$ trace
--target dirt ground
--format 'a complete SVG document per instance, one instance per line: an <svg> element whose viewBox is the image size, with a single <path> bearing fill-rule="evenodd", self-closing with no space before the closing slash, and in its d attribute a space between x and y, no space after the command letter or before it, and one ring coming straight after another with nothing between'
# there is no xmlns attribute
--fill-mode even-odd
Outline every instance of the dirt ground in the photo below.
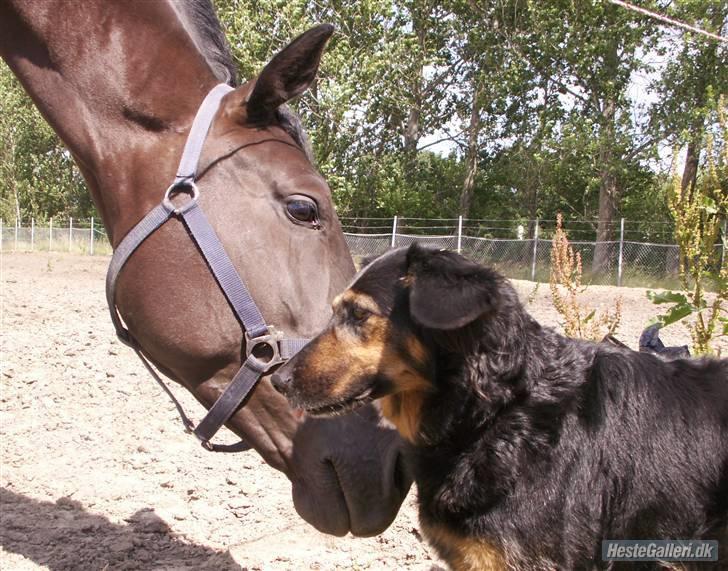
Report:
<svg viewBox="0 0 728 571"><path fill-rule="evenodd" d="M366 539L327 537L316 532L295 515L286 478L265 465L255 453L217 455L204 452L193 438L183 433L172 404L147 374L133 353L115 340L102 291L108 258L54 254L1 254L0 261L2 309L1 321L0 424L0 568L9 570L196 569L386 569L437 570L442 568L419 536L412 492L393 525L379 537ZM595 287L587 292L592 304L611 304L618 294L624 299L624 318L617 337L634 347L644 323L657 312L642 289ZM556 314L548 302L548 287L541 284L528 308L544 324L557 325ZM686 344L690 338L682 325L663 332L667 344ZM186 408L198 419L202 416L201 406L177 389ZM533 283L516 283L524 299L533 291Z"/></svg>

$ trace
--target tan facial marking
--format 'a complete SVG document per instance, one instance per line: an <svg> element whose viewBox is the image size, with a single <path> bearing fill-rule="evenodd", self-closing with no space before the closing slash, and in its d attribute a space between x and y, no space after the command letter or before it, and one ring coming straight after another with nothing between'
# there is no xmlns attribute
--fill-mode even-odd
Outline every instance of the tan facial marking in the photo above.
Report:
<svg viewBox="0 0 728 571"><path fill-rule="evenodd" d="M421 417L421 411L425 395L425 391L407 391L405 392L385 396L380 399L380 403L382 415L393 424L401 436L406 440L411 442L415 442L419 429Z"/></svg>
<svg viewBox="0 0 728 571"><path fill-rule="evenodd" d="M330 384L326 388L326 397L333 399L346 396L361 379L379 373L393 382L392 394L381 398L382 413L399 431L404 438L414 440L419 429L421 408L426 393L431 387L429 381L413 368L412 361L424 365L428 359L427 351L420 341L410 335L405 339L394 340L393 336L398 334L388 319L377 314L380 309L376 301L367 295L347 290L333 301L334 312L343 311L345 306L354 305L372 312L358 331L334 325L331 330L319 337L315 352L309 355L306 366L314 375L328 379ZM408 356L401 355L396 348L403 346Z"/></svg>
<svg viewBox="0 0 728 571"><path fill-rule="evenodd" d="M422 523L422 531L425 536L438 550L449 565L455 571L505 571L508 567L503 553L494 546L485 541L479 540L474 538L462 537L441 526Z"/></svg>
<svg viewBox="0 0 728 571"><path fill-rule="evenodd" d="M409 356L417 363L421 365L425 365L430 357L425 347L420 340L413 336L408 336L404 344Z"/></svg>
<svg viewBox="0 0 728 571"><path fill-rule="evenodd" d="M310 354L305 366L315 374L331 379L332 383L327 389L327 396L334 399L348 393L351 387L359 378L376 373L386 346L386 319L372 314L364 326L365 337L335 326L331 330L319 337L315 352Z"/></svg>
<svg viewBox="0 0 728 571"><path fill-rule="evenodd" d="M380 310L379 304L370 296L351 290L347 290L334 300L335 310L343 304L346 303L352 304L377 314ZM339 301L338 306L336 303L337 299Z"/></svg>
<svg viewBox="0 0 728 571"><path fill-rule="evenodd" d="M343 301L343 297L346 292L343 293L338 295L337 295L332 302L332 308L335 313L339 308L340 308Z"/></svg>

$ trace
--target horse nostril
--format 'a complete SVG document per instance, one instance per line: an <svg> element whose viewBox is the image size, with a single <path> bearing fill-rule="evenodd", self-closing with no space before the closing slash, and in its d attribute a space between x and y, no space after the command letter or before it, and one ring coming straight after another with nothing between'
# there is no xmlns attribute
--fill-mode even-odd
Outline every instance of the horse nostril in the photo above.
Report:
<svg viewBox="0 0 728 571"><path fill-rule="evenodd" d="M289 375L281 375L278 371L271 376L271 381L274 387L277 391L285 396L287 393L290 386L290 381L291 379Z"/></svg>

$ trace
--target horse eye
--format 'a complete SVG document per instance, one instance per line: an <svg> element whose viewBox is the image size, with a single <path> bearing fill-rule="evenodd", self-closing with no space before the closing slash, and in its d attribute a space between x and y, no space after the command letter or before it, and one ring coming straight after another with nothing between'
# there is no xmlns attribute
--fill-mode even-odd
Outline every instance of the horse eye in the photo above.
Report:
<svg viewBox="0 0 728 571"><path fill-rule="evenodd" d="M318 219L318 211L315 203L309 200L300 199L296 199L287 203L286 207L288 212L291 217L299 221L309 223L315 223Z"/></svg>

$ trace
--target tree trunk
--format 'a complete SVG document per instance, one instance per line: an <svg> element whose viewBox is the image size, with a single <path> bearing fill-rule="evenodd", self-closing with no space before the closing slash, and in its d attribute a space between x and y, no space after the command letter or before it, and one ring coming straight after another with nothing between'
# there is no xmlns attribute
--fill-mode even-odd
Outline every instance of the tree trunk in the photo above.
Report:
<svg viewBox="0 0 728 571"><path fill-rule="evenodd" d="M602 129L599 154L600 168L600 183L597 232L593 263L593 270L596 274L608 271L610 258L611 244L606 243L614 240L614 222L617 212L619 197L619 190L614 165L615 160L614 153L614 116L616 104L612 99L605 102L603 114L604 122Z"/></svg>
<svg viewBox="0 0 728 571"><path fill-rule="evenodd" d="M404 150L407 155L412 155L416 153L420 135L420 116L421 114L419 97L416 97L416 102L409 110L407 121L405 126L404 137Z"/></svg>
<svg viewBox="0 0 728 571"><path fill-rule="evenodd" d="M15 211L16 225L18 225L21 218L21 212L18 192L17 188L18 184L14 181L13 187L15 207Z"/></svg>
<svg viewBox="0 0 728 571"><path fill-rule="evenodd" d="M619 203L619 191L615 167L618 157L615 156L616 146L616 112L617 106L616 95L607 87L602 98L599 140L599 171L600 181L597 232L592 269L595 274L603 274L609 270L610 254L612 250L612 244L606 243L614 240L614 223ZM605 54L604 70L609 77L616 77L619 65L619 42L614 38Z"/></svg>
<svg viewBox="0 0 728 571"><path fill-rule="evenodd" d="M423 102L422 94L424 81L424 66L423 62L426 56L426 39L427 31L425 22L426 18L416 10L412 15L412 24L416 35L419 52L415 56L417 61L415 74L411 83L412 102L407 117L403 135L403 146L408 174L413 174L414 167L420 136L420 126Z"/></svg>
<svg viewBox="0 0 728 571"><path fill-rule="evenodd" d="M474 85L470 121L468 135L468 144L466 158L466 172L461 192L459 204L460 215L467 217L470 210L475 179L477 172L479 153L478 141L481 122L480 121L480 89Z"/></svg>
<svg viewBox="0 0 728 571"><path fill-rule="evenodd" d="M703 137L704 125L704 119L702 115L695 118L690 127L690 138L688 143L686 157L681 183L681 189L684 195L691 196L696 183ZM697 82L695 87L693 108L698 109L705 107L708 97L708 78L717 76L720 64L717 57L717 42L709 42L700 56L702 70L697 75ZM710 28L719 33L728 12L725 8L721 10L714 10Z"/></svg>
<svg viewBox="0 0 728 571"><path fill-rule="evenodd" d="M543 149L543 142L546 135L547 123L550 95L550 85L548 77L544 77L540 84L540 88L543 93L543 103L539 113L539 125L531 143L528 148L528 163L526 167L525 186L525 190L526 210L528 214L529 221L529 237L533 235L533 222L538 217L539 193L542 183L542 165L540 162ZM524 101L524 106L528 104L528 101Z"/></svg>
<svg viewBox="0 0 728 571"><path fill-rule="evenodd" d="M681 183L681 188L684 197L687 189L688 195L692 195L696 182L699 163L699 158L700 146L699 142L700 134L693 132L694 138L688 143L685 163ZM702 134L702 127L697 131Z"/></svg>

